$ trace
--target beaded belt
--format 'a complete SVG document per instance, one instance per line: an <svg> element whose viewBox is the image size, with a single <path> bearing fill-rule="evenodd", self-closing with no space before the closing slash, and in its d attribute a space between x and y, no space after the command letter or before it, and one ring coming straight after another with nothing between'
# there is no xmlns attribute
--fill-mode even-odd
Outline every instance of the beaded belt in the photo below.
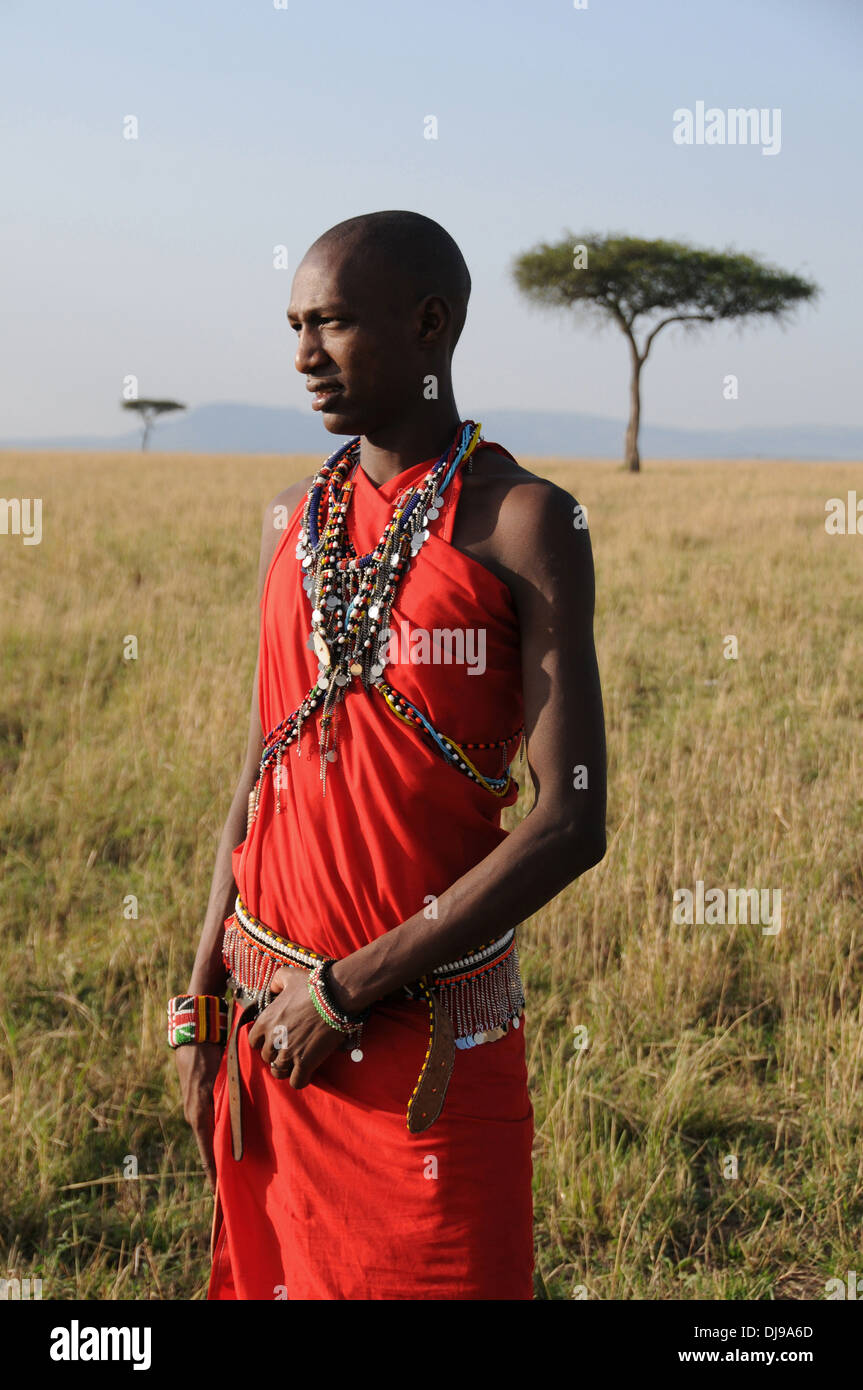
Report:
<svg viewBox="0 0 863 1390"><path fill-rule="evenodd" d="M423 997L429 1008L429 1043L421 1071L407 1108L407 1128L416 1134L428 1128L441 1112L453 1064L454 1048L466 1049L502 1038L511 1027L519 1028L525 1001L513 928L501 937L454 961L434 969L429 975L394 992L381 1002L390 1004ZM251 914L238 893L233 913L224 926L223 961L230 975L229 983L245 1007L229 1043L228 1067L235 1158L242 1155L239 1108L239 1075L236 1041L239 1026L255 1017L272 1000L271 983L276 971L284 965L310 970L325 957L316 952L276 934Z"/></svg>

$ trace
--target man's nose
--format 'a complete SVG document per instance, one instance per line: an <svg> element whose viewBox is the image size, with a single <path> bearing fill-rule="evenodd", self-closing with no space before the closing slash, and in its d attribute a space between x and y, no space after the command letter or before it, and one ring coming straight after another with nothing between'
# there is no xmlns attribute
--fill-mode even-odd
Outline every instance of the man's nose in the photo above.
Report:
<svg viewBox="0 0 863 1390"><path fill-rule="evenodd" d="M316 368L328 364L330 360L321 343L320 336L313 328L303 325L300 329L298 336L297 349L295 357L295 366L298 372L309 374Z"/></svg>

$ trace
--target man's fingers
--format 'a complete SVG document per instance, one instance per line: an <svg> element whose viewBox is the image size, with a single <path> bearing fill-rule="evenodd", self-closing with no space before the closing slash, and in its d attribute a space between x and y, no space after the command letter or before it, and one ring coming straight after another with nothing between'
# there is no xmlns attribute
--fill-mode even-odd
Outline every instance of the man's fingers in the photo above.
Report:
<svg viewBox="0 0 863 1390"><path fill-rule="evenodd" d="M203 1165L208 1182L215 1195L217 1177L214 1159L212 1158L209 1160L202 1155Z"/></svg>
<svg viewBox="0 0 863 1390"><path fill-rule="evenodd" d="M205 1123L195 1126L195 1135L203 1167L212 1190L215 1192L216 1174L214 1152L214 1124L209 1125Z"/></svg>
<svg viewBox="0 0 863 1390"><path fill-rule="evenodd" d="M288 1030L286 1025L278 1024L273 1027L261 1026L256 1040L250 1035L250 1047L261 1046L263 1060L269 1065L283 1056L288 1044ZM254 1026L256 1030L259 1025L257 1020Z"/></svg>

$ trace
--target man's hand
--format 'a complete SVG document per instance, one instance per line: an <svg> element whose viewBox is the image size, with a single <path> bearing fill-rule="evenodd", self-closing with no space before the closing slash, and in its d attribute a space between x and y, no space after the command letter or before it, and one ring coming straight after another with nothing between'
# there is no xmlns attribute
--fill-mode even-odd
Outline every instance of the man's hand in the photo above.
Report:
<svg viewBox="0 0 863 1390"><path fill-rule="evenodd" d="M275 1079L288 1080L294 1089L301 1089L309 1084L314 1072L345 1040L344 1036L325 1022L319 1015L309 995L307 971L292 967L282 967L275 973L270 990L277 996L259 1015L249 1030L249 1043L252 1048L261 1049L263 1060L271 1066L271 1073Z"/></svg>
<svg viewBox="0 0 863 1390"><path fill-rule="evenodd" d="M181 1084L185 1118L193 1130L210 1186L215 1193L216 1175L213 1144L215 1121L213 1094L214 1085L221 1063L223 1048L215 1041L178 1046L174 1051Z"/></svg>

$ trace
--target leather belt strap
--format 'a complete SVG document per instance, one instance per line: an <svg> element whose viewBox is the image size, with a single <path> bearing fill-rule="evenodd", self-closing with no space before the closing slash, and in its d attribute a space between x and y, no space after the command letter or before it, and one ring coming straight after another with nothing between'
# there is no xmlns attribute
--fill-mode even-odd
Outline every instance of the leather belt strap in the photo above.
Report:
<svg viewBox="0 0 863 1390"><path fill-rule="evenodd" d="M407 1124L409 1132L416 1134L425 1131L436 1121L442 1109L453 1068L455 1052L453 1024L448 1013L442 1008L435 995L423 982L421 988L429 1008L429 1042L422 1069L408 1105Z"/></svg>
<svg viewBox="0 0 863 1390"><path fill-rule="evenodd" d="M236 1019L227 1044L227 1079L232 1142L232 1153L235 1160L240 1161L243 1156L242 1121L242 1085L239 1062L238 1050L239 1030L246 1024L252 1022L259 1012L259 1005L253 1002L245 1007Z"/></svg>

